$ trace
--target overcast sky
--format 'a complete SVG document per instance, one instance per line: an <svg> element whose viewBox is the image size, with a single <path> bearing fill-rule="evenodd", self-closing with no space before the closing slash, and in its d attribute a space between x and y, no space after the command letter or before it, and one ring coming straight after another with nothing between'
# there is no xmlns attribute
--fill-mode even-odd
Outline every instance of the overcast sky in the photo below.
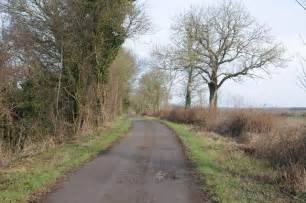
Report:
<svg viewBox="0 0 306 203"><path fill-rule="evenodd" d="M286 56L291 60L284 69L275 72L264 80L260 79L258 80L248 79L240 83L230 82L225 83L221 90L220 104L224 106L239 102L244 105L252 106L285 107L306 107L306 91L302 90L296 78L301 71L300 56L306 56L306 45L303 45L303 38L306 43L306 11L299 7L295 0L242 0L252 16L256 18L258 22L268 25L277 41L282 42L287 49ZM203 6L205 7L217 1L209 0L144 0L146 4L147 13L153 24L153 29L152 33L126 42L125 46L134 51L139 58L149 58L152 48L156 45L160 45L167 44L169 40L170 30L171 25L177 15L187 10L192 6Z"/></svg>

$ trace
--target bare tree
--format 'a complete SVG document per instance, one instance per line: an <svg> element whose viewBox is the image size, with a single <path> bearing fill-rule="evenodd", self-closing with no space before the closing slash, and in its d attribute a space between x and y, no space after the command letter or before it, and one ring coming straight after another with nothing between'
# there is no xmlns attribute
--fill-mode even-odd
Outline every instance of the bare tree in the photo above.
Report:
<svg viewBox="0 0 306 203"><path fill-rule="evenodd" d="M145 4L141 3L137 3L137 1L133 3L135 5L134 6L129 7L128 14L125 19L123 26L125 30L125 34L127 38L134 38L140 35L146 34L151 28L151 23L149 18L145 12Z"/></svg>
<svg viewBox="0 0 306 203"><path fill-rule="evenodd" d="M198 60L198 56L196 50L194 38L192 36L192 24L190 24L190 21L184 22L179 21L174 23L172 27L172 32L171 43L166 47L155 50L153 54L157 64L160 63L158 66L165 70L169 72L173 72L180 73L185 86L185 108L190 108L192 103L192 94L195 88L195 82L199 76L199 71L196 69Z"/></svg>
<svg viewBox="0 0 306 203"><path fill-rule="evenodd" d="M229 80L238 80L244 77L254 77L258 76L257 69L268 73L270 67L277 67L283 64L282 58L284 51L283 47L279 44L275 43L267 27L259 24L249 14L241 4L230 1L225 1L217 6L213 6L206 9L200 8L193 8L181 17L181 22L192 24L191 35L196 42L195 48L200 60L197 67L201 72L201 77L208 85L210 96L209 100L211 109L217 107L217 99L218 91L225 82Z"/></svg>

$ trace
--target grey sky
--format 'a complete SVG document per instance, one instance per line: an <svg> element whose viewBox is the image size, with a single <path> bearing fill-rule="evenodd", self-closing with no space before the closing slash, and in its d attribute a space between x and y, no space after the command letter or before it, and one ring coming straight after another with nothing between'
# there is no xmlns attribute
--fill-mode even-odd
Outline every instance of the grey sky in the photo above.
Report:
<svg viewBox="0 0 306 203"><path fill-rule="evenodd" d="M295 0L242 0L251 14L256 18L259 23L263 23L271 27L271 33L275 36L276 40L282 42L288 50L286 55L290 60L287 67L275 72L264 80L257 80L247 79L241 83L229 82L221 89L221 105L229 105L239 102L244 105L261 106L286 107L294 107L292 106L302 107L306 106L306 91L301 89L297 80L297 76L301 68L299 56L306 56L306 45L303 45L303 35L306 42L306 12L302 8L298 6ZM146 0L147 13L153 24L154 31L150 34L141 37L135 40L130 40L124 45L131 49L141 58L148 58L154 45L161 45L165 44L169 41L170 29L172 23L176 16L192 6L207 6L217 1L209 0Z"/></svg>

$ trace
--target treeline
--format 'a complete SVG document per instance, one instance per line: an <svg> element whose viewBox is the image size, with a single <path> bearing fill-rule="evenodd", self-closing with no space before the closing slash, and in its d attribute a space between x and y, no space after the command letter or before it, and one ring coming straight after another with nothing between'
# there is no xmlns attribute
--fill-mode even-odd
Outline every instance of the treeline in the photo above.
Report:
<svg viewBox="0 0 306 203"><path fill-rule="evenodd" d="M122 45L126 39L145 32L148 28L149 24L141 7L131 0L93 0L89 1L77 0L8 0L1 2L0 7L2 23L0 46L0 135L1 149L13 152L22 151L27 142L38 142L51 137L58 142L68 139L80 130L98 126L102 123L115 117L127 109L129 102L130 80L134 73L136 65L133 56L127 51L122 49Z"/></svg>
<svg viewBox="0 0 306 203"><path fill-rule="evenodd" d="M154 114L158 112L162 107L168 104L169 97L167 85L167 79L168 79L167 75L163 72L157 69L154 69L142 75L138 82L138 87L134 90L132 98L132 107L134 111L138 114Z"/></svg>

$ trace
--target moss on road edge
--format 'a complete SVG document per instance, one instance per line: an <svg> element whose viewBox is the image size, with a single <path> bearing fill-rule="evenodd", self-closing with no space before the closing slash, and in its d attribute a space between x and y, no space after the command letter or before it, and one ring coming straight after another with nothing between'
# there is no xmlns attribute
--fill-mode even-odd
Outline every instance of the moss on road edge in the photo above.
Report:
<svg viewBox="0 0 306 203"><path fill-rule="evenodd" d="M277 172L273 170L269 164L263 161L258 160L248 156L240 150L238 148L235 144L230 142L228 139L215 135L207 133L196 133L188 126L165 121L160 121L175 131L184 146L187 158L192 161L198 171L203 178L203 190L211 195L215 201L227 203L264 202L278 203L299 202L291 197L283 194L280 190L277 184Z"/></svg>
<svg viewBox="0 0 306 203"><path fill-rule="evenodd" d="M42 194L48 191L49 188L56 184L57 180L73 169L79 167L102 151L104 151L110 147L113 143L127 133L131 125L131 121L127 119L121 119L115 122L114 122L111 128L106 129L84 136L77 138L70 143L66 143L55 147L33 156L25 158L4 169L0 170L0 203L26 202L33 198L37 194Z"/></svg>

